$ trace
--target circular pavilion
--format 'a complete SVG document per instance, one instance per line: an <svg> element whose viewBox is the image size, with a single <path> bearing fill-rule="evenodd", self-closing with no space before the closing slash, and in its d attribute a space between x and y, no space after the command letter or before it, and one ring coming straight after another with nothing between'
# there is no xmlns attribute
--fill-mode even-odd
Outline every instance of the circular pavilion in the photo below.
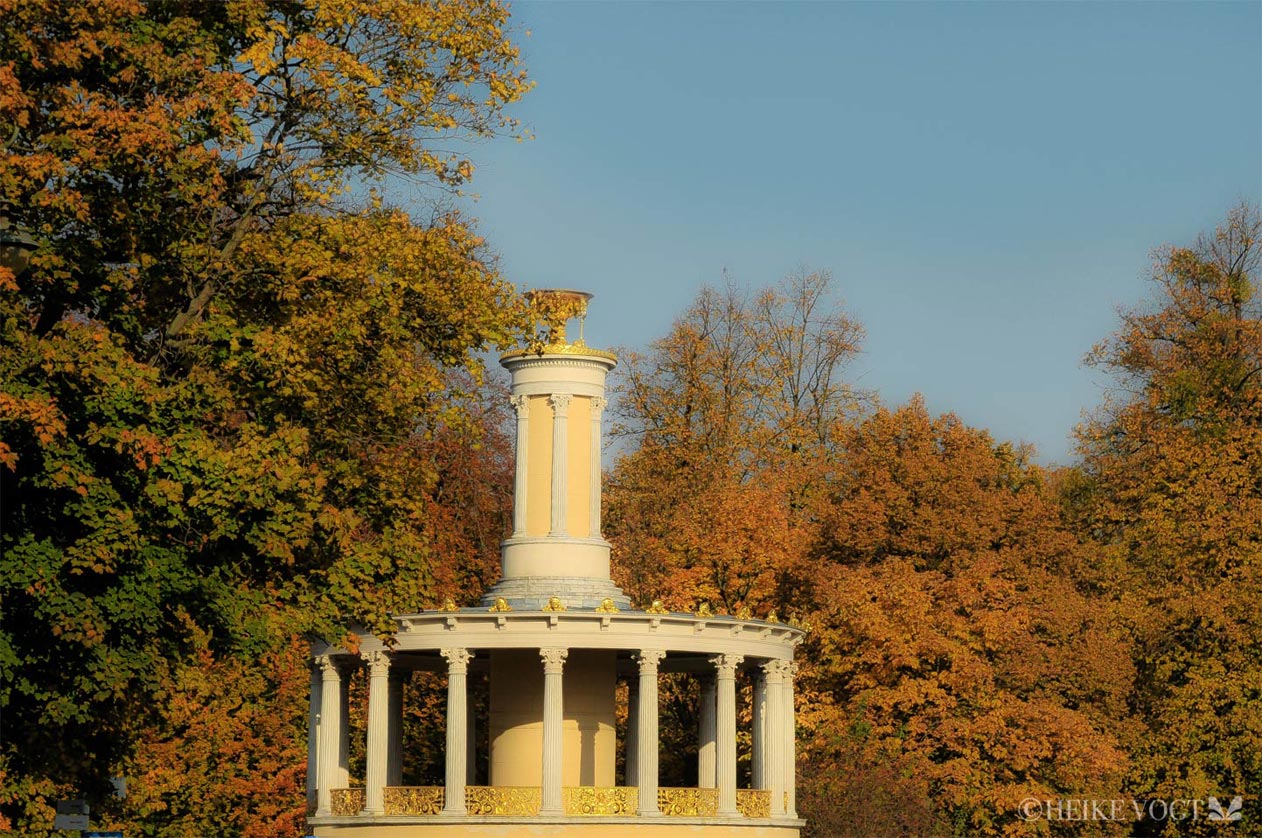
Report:
<svg viewBox="0 0 1262 838"><path fill-rule="evenodd" d="M512 376L512 400L517 419L513 532L502 544L502 577L475 608L445 608L398 616L393 645L368 637L356 653L319 643L313 648L308 775L309 822L317 838L403 838L451 835L668 835L797 836L800 825L794 802L794 650L804 630L777 622L711 614L670 612L658 603L637 611L610 577L610 546L601 535L601 422L607 373L617 364L613 354L568 341L562 324L541 351L513 351L500 359ZM441 786L402 786L402 675L419 670L446 673L445 783ZM701 681L696 789L659 786L658 677L664 673L684 673ZM366 770L361 786L349 778L347 676L358 667L368 670ZM750 788L737 788L737 671L751 677ZM589 294L570 291L537 291L535 302L563 320L584 317ZM489 680L489 711L482 720L469 713L469 674ZM626 679L627 735L617 741L618 678ZM473 727L485 723L490 754L477 755ZM477 757L487 760L487 785L474 784ZM620 750L625 758L625 785L615 785L615 763Z"/></svg>

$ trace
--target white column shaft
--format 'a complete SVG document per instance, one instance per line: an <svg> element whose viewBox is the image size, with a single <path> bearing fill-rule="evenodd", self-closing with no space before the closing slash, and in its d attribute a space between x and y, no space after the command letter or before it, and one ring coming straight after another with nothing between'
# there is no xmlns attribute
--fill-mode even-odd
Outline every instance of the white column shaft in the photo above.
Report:
<svg viewBox="0 0 1262 838"><path fill-rule="evenodd" d="M794 682L798 664L789 662L786 667L786 671L783 688L785 722L784 738L785 744L785 774L786 816L796 817L795 791L796 787L796 744L795 691Z"/></svg>
<svg viewBox="0 0 1262 838"><path fill-rule="evenodd" d="M544 666L542 783L540 815L563 815L562 786L563 740L563 665L568 652L564 649L541 649L540 653Z"/></svg>
<svg viewBox="0 0 1262 838"><path fill-rule="evenodd" d="M626 776L626 785L633 787L638 786L638 748L639 718L639 689L638 678L628 679L628 697L627 736L625 744Z"/></svg>
<svg viewBox="0 0 1262 838"><path fill-rule="evenodd" d="M784 661L771 661L763 665L766 682L766 696L767 700L766 717L767 724L766 735L767 750L766 785L770 792L770 810L772 817L783 816L784 810L784 721L782 680Z"/></svg>
<svg viewBox="0 0 1262 838"><path fill-rule="evenodd" d="M321 672L321 701L317 815L331 815L331 789L335 787L338 778L341 711L341 675L329 655L317 659Z"/></svg>
<svg viewBox="0 0 1262 838"><path fill-rule="evenodd" d="M366 745L365 802L363 810L365 814L384 814L384 790L387 774L389 737L389 659L385 653L380 651L368 654L369 674L369 688Z"/></svg>
<svg viewBox="0 0 1262 838"><path fill-rule="evenodd" d="M716 665L717 744L716 753L719 794L718 817L735 817L739 815L736 805L736 731L735 670L742 660L742 656L720 655L714 661Z"/></svg>
<svg viewBox="0 0 1262 838"><path fill-rule="evenodd" d="M716 684L713 676L705 675L701 678L699 705L698 748L698 788L715 788L717 783L716 762L717 758L716 743Z"/></svg>
<svg viewBox="0 0 1262 838"><path fill-rule="evenodd" d="M639 672L638 727L637 742L637 783L639 791L637 815L651 817L660 815L657 799L659 778L658 685L658 665L665 655L663 651L643 650L638 654Z"/></svg>
<svg viewBox="0 0 1262 838"><path fill-rule="evenodd" d="M755 675L752 695L751 722L751 787L755 789L765 789L766 735L765 729L766 721L766 684L765 675L760 669Z"/></svg>
<svg viewBox="0 0 1262 838"><path fill-rule="evenodd" d="M567 536L567 503L568 445L568 406L572 398L570 394L554 394L549 398L553 408L551 509L551 536Z"/></svg>
<svg viewBox="0 0 1262 838"><path fill-rule="evenodd" d="M443 649L439 651L448 663L448 682L445 759L445 801L442 815L463 816L467 814L465 799L467 740L467 696L466 691L468 661L473 657L467 649Z"/></svg>
<svg viewBox="0 0 1262 838"><path fill-rule="evenodd" d="M529 406L527 395L512 396L512 403L517 414L516 432L513 522L513 535L517 536L525 534L527 524L527 502L528 484L527 480L528 431Z"/></svg>

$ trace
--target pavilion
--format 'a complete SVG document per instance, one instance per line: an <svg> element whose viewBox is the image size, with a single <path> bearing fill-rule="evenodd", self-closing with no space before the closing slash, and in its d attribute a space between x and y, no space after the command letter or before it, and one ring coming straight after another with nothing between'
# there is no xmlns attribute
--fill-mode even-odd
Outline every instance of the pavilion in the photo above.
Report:
<svg viewBox="0 0 1262 838"><path fill-rule="evenodd" d="M617 364L613 354L568 341L562 324L542 349L510 352L500 362L511 374L512 403L516 413L516 457L513 532L502 544L502 577L475 608L454 606L398 616L392 644L367 637L357 653L320 643L313 648L308 773L309 822L317 838L403 838L448 835L698 835L796 838L803 823L795 812L794 650L805 632L785 623L713 614L704 606L696 613L670 612L658 602L637 611L610 577L610 544L601 536L601 425L607 373ZM445 783L430 787L402 786L402 677L418 669L446 673ZM696 788L659 786L659 675L682 672L701 681ZM351 785L347 683L356 668L368 669L366 772L361 785ZM738 788L737 671L752 678L749 788ZM555 312L583 319L590 294L568 291L538 291L535 299ZM481 720L469 712L469 676L489 678L489 713ZM626 679L627 735L622 743L615 736L619 677ZM490 754L479 755L473 729L485 724ZM616 785L615 764L620 748L625 759L625 785ZM476 785L477 757L487 759L487 785Z"/></svg>

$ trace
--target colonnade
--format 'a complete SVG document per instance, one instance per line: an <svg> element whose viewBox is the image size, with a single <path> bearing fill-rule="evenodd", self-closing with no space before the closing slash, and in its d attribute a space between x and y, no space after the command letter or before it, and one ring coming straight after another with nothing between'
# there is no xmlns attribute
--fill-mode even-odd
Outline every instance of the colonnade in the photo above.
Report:
<svg viewBox="0 0 1262 838"><path fill-rule="evenodd" d="M332 789L349 787L347 678L338 661L362 660L368 671L368 707L363 815L384 815L384 789L401 784L401 736L402 676L391 671L392 655L376 650L359 657L317 655L312 668L308 776L308 795L318 817L332 815ZM764 660L754 668L751 787L770 791L770 816L795 818L794 677L798 666L789 660ZM702 674L698 737L698 787L718 789L718 817L738 817L736 780L737 754L736 672L745 659L740 655L720 654L707 659L714 672ZM659 771L659 716L658 681L665 650L644 649L633 655L639 673L628 681L628 723L626 743L626 785L638 788L636 814L642 817L661 817L658 801ZM447 665L447 717L443 816L466 816L465 787L471 782L472 720L468 711L467 673L475 653L464 648L439 649ZM539 650L543 674L541 816L563 816L562 778L564 669L568 648L543 648Z"/></svg>

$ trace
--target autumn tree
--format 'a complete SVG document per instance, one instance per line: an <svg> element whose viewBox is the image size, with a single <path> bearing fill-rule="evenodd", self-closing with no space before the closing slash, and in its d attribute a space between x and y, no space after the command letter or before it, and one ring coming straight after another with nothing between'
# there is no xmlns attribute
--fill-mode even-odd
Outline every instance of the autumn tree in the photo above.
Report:
<svg viewBox="0 0 1262 838"><path fill-rule="evenodd" d="M1095 348L1088 361L1114 375L1118 385L1108 401L1079 431L1083 473L1066 487L1067 505L1083 536L1097 544L1103 575L1118 612L1125 615L1134 644L1136 677L1129 701L1144 725L1130 743L1136 760L1131 782L1139 795L1192 798L1253 793L1262 783L1262 585L1262 299L1259 270L1262 259L1262 222L1255 207L1239 206L1215 233L1201 237L1191 247L1170 247L1157 252L1152 277L1154 296L1147 305L1122 312L1119 330ZM1168 834L1193 834L1214 824L1173 824Z"/></svg>
<svg viewBox="0 0 1262 838"><path fill-rule="evenodd" d="M703 289L689 309L647 353L623 353L624 368L615 385L617 420L613 433L627 448L608 481L606 528L615 544L620 584L645 603L658 595L680 608L705 600L733 611L741 607L775 608L778 578L792 557L801 554L798 530L811 489L826 469L835 424L853 414L864 397L844 377L845 366L857 352L863 329L842 307L827 272L797 271L776 286L749 293L733 285Z"/></svg>
<svg viewBox="0 0 1262 838"><path fill-rule="evenodd" d="M527 326L526 311L468 220L442 208L419 220L387 205L366 187L390 173L428 190L436 207L473 174L459 141L520 131L505 110L530 88L506 29L508 10L495 0L180 3L109 0L80 4L0 0L0 212L39 245L24 272L0 268L0 474L4 516L0 587L6 618L0 633L0 703L7 709L0 758L0 821L33 833L50 794L100 794L146 725L170 724L173 707L156 702L206 654L256 660L279 643L274 626L335 633L353 620L382 631L388 611L419 606L452 583L435 567L442 529L431 515L442 477L433 445L444 439L475 439L481 426L466 408L483 375L479 351L513 343Z"/></svg>
<svg viewBox="0 0 1262 838"><path fill-rule="evenodd" d="M1000 442L948 415L933 417L918 398L898 409L881 408L840 440L843 451L809 570L796 584L813 630L803 656L803 765L811 766L804 803L822 835L899 834L912 827L931 834L1000 835L1022 828L1015 807L1024 797L1117 796L1127 761L1116 734L1126 711L1124 699L1131 670L1121 629L1107 607L1080 580L1090 558L1061 519L1053 480L1030 460L1030 451ZM906 797L910 807L900 812L864 812L864 798ZM830 793L822 796L811 786L816 776Z"/></svg>

